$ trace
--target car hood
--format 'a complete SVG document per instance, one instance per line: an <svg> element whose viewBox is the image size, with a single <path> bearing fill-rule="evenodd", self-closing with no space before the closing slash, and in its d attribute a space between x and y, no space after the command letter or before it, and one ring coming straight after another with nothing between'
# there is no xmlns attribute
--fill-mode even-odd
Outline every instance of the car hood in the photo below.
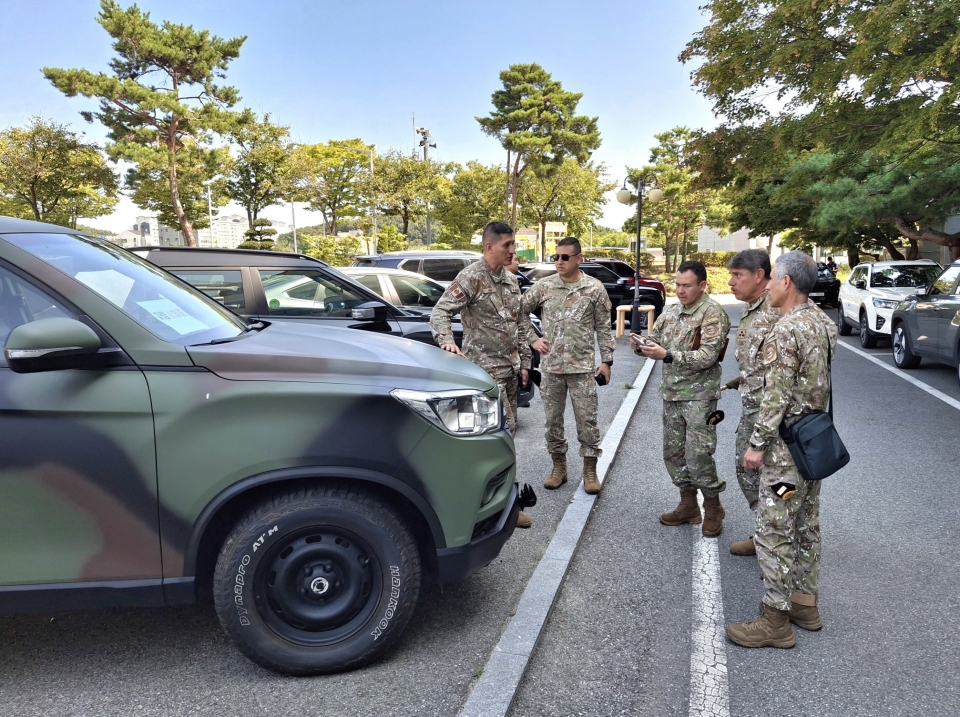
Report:
<svg viewBox="0 0 960 717"><path fill-rule="evenodd" d="M388 389L397 388L434 391L470 388L488 391L495 385L488 374L470 361L417 341L357 329L325 327L278 322L229 342L189 346L188 351L195 364L208 369L221 377L232 380L289 381L369 385Z"/></svg>
<svg viewBox="0 0 960 717"><path fill-rule="evenodd" d="M871 288L870 293L874 298L889 299L900 301L910 297L915 296L916 287L902 287L890 288L884 287L882 288Z"/></svg>

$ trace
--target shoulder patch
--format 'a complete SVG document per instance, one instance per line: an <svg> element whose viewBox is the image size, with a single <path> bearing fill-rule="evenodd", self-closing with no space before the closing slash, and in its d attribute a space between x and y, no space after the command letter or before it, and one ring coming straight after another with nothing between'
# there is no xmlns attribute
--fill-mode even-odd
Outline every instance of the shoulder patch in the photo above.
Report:
<svg viewBox="0 0 960 717"><path fill-rule="evenodd" d="M458 301L463 300L466 296L465 292L462 289L457 283L453 283L447 288L453 298Z"/></svg>
<svg viewBox="0 0 960 717"><path fill-rule="evenodd" d="M705 339L711 339L715 338L719 336L721 332L721 326L717 323L711 323L709 324L704 324L702 328L702 334Z"/></svg>
<svg viewBox="0 0 960 717"><path fill-rule="evenodd" d="M772 340L764 342L762 350L762 360L764 365L770 365L778 360L779 356L777 345L775 340Z"/></svg>
<svg viewBox="0 0 960 717"><path fill-rule="evenodd" d="M738 328L738 334L737 332L738 339L745 339L747 334L746 329L744 328Z"/></svg>

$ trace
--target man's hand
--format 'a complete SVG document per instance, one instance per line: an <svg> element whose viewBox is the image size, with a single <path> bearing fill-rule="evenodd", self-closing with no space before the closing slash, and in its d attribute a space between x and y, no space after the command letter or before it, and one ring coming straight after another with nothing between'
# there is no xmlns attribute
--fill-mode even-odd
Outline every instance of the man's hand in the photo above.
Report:
<svg viewBox="0 0 960 717"><path fill-rule="evenodd" d="M661 360L667 355L667 350L650 339L648 337L645 344L638 346L639 350L647 357L657 360Z"/></svg>
<svg viewBox="0 0 960 717"><path fill-rule="evenodd" d="M765 451L759 451L753 448L749 448L744 455L743 464L744 467L749 470L754 470L759 469L763 464Z"/></svg>
<svg viewBox="0 0 960 717"><path fill-rule="evenodd" d="M443 344L440 348L444 350L462 357L466 358L465 355L458 346L454 343Z"/></svg>
<svg viewBox="0 0 960 717"><path fill-rule="evenodd" d="M550 353L550 342L546 338L540 337L531 344L531 348L535 349L537 351L542 355L546 355Z"/></svg>
<svg viewBox="0 0 960 717"><path fill-rule="evenodd" d="M611 383L610 382L610 376L611 370L609 365L602 363L596 371L595 376L603 375L607 384Z"/></svg>
<svg viewBox="0 0 960 717"><path fill-rule="evenodd" d="M525 388L529 385L530 377L529 369L521 368L520 373L521 387Z"/></svg>

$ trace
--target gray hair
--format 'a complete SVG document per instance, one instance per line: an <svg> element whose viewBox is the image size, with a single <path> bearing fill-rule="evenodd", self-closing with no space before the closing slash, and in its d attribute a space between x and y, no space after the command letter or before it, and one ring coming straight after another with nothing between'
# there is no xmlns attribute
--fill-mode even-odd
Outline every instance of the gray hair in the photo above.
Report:
<svg viewBox="0 0 960 717"><path fill-rule="evenodd" d="M769 255L765 250L759 249L747 249L739 252L731 258L727 266L728 269L743 269L752 274L756 273L761 268L764 272L764 279L770 279L771 275L771 265Z"/></svg>
<svg viewBox="0 0 960 717"><path fill-rule="evenodd" d="M807 296L816 285L818 274L816 262L808 255L801 251L792 251L780 256L775 263L775 268L778 278L789 276L800 294Z"/></svg>

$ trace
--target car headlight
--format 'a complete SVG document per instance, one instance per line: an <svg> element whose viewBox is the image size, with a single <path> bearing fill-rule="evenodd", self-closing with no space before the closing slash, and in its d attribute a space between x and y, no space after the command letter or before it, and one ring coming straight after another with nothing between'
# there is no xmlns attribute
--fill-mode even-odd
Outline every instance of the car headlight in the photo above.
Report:
<svg viewBox="0 0 960 717"><path fill-rule="evenodd" d="M876 308L887 309L895 309L900 302L897 300L883 299L873 298L873 304Z"/></svg>
<svg viewBox="0 0 960 717"><path fill-rule="evenodd" d="M502 426L502 413L499 399L491 398L480 390L459 390L435 392L426 392L403 389L395 389L390 394L435 425L450 434L460 436L474 436L497 430Z"/></svg>

